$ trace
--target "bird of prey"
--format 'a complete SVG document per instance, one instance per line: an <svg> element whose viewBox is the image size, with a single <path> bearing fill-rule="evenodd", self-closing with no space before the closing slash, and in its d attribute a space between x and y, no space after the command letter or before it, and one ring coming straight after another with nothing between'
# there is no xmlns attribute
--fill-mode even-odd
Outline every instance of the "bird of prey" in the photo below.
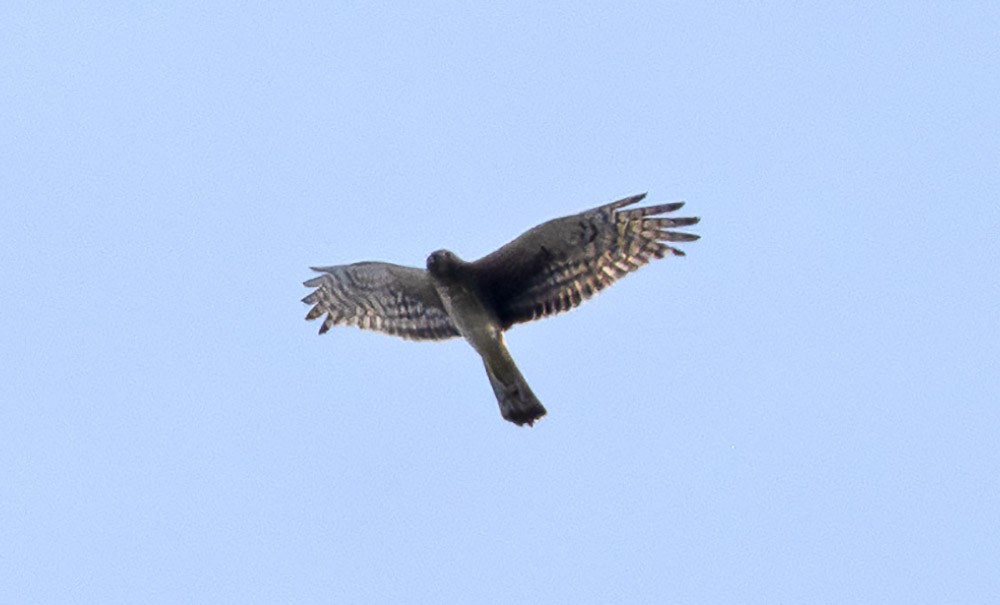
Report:
<svg viewBox="0 0 1000 605"><path fill-rule="evenodd" d="M640 194L538 225L497 250L474 262L466 262L449 250L434 251L426 260L426 269L379 262L367 262L311 268L321 274L303 283L314 290L302 301L313 306L305 318L311 321L325 315L319 334L336 325L351 325L413 340L439 340L463 336L481 356L503 418L518 425L530 425L547 413L528 385L505 346L503 334L511 326L570 310L627 274L657 258L685 255L673 243L695 241L699 236L670 229L695 225L699 217L664 217L685 205L681 202L626 209L646 197Z"/></svg>

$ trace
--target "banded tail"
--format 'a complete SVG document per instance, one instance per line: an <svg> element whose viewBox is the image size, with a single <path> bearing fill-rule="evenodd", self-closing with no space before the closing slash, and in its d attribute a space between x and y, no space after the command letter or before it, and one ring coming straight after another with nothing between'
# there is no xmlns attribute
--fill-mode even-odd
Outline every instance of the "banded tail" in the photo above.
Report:
<svg viewBox="0 0 1000 605"><path fill-rule="evenodd" d="M484 365L492 387L497 398L503 418L520 426L527 425L531 426L537 420L546 414L546 410L534 394L509 353L502 339L497 342L498 347L483 357Z"/></svg>

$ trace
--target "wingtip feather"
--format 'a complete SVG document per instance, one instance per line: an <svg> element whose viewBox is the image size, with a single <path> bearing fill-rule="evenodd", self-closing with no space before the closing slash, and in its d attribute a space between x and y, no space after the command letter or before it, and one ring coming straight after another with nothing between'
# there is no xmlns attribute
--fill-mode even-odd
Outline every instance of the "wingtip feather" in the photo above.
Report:
<svg viewBox="0 0 1000 605"><path fill-rule="evenodd" d="M649 207L647 210L649 214L659 214L675 212L685 206L686 202L684 201L679 201L675 202L667 203Z"/></svg>
<svg viewBox="0 0 1000 605"><path fill-rule="evenodd" d="M322 324L319 329L318 333L321 335L326 333L331 327L333 325L332 316L328 315Z"/></svg>
<svg viewBox="0 0 1000 605"><path fill-rule="evenodd" d="M692 242L700 239L700 235L683 232L671 231L661 231L658 235L659 239L675 242Z"/></svg>
<svg viewBox="0 0 1000 605"><path fill-rule="evenodd" d="M607 205L611 209L616 209L632 205L641 201L647 196L646 192L620 199Z"/></svg>

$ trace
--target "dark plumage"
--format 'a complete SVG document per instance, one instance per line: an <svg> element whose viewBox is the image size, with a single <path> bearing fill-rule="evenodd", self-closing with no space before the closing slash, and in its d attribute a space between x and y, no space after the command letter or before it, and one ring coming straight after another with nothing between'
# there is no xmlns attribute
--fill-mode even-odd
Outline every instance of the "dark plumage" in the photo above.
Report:
<svg viewBox="0 0 1000 605"><path fill-rule="evenodd" d="M335 325L353 325L415 340L439 340L461 335L481 354L504 417L518 424L531 424L545 413L508 353L501 333L513 325L567 311L653 259L685 254L670 244L694 241L700 236L671 230L696 224L698 217L670 218L658 215L674 212L684 205L680 202L622 210L646 197L641 194L536 226L494 252L472 263L464 261L443 249L428 256L427 270L373 261L313 269L323 274L304 283L317 289L302 300L314 306L305 317L310 320L326 315L320 333Z"/></svg>

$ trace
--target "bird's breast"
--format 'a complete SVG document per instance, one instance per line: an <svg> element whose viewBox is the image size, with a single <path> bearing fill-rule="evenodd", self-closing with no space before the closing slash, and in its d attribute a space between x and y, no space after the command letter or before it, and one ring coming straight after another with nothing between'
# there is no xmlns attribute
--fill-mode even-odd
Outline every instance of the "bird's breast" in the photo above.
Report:
<svg viewBox="0 0 1000 605"><path fill-rule="evenodd" d="M453 323L463 337L478 351L482 353L493 349L500 338L502 333L498 319L486 306L480 297L470 289L460 284L447 284L435 279L435 287L441 300Z"/></svg>

